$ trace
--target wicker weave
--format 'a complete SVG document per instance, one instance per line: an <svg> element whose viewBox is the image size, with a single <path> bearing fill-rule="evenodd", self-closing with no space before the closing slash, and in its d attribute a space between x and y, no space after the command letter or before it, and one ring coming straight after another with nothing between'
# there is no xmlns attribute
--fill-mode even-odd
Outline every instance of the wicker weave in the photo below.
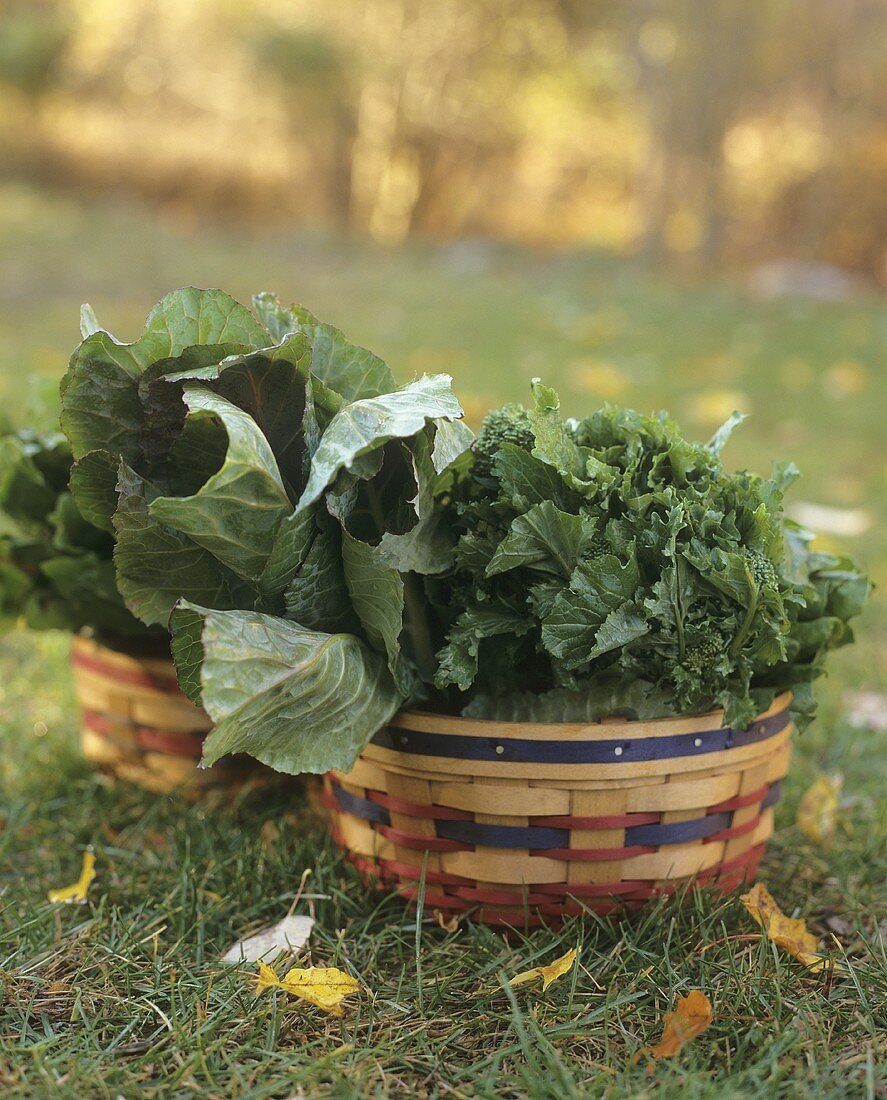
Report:
<svg viewBox="0 0 887 1100"><path fill-rule="evenodd" d="M134 656L113 650L87 639L76 636L71 650L76 690L82 716L82 744L84 755L110 774L156 792L176 790L186 794L198 794L209 788L240 783L257 775L254 764L240 760L224 761L209 770L198 769L203 740L212 723L206 714L193 705L179 689L173 664L169 659Z"/></svg>
<svg viewBox="0 0 887 1100"><path fill-rule="evenodd" d="M539 725L472 720L417 712L403 712L367 746L351 773L330 772L324 779L324 799L331 816L333 834L366 879L391 884L408 900L415 900L425 867L425 906L471 913L475 921L520 926L554 922L568 915L624 911L691 881L729 891L754 875L773 826L773 808L789 763L791 724L786 693L745 732L724 728L722 714L650 721L610 721L592 725Z"/></svg>

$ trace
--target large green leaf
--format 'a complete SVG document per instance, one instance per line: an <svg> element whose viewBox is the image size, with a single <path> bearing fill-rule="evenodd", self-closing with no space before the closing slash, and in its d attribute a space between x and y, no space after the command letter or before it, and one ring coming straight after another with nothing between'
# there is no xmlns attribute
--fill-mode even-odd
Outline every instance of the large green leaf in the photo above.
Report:
<svg viewBox="0 0 887 1100"><path fill-rule="evenodd" d="M118 460L107 451L89 451L72 466L70 477L70 491L81 514L87 521L106 532L113 533L112 518L117 506Z"/></svg>
<svg viewBox="0 0 887 1100"><path fill-rule="evenodd" d="M255 580L263 570L271 553L279 523L293 512L271 448L252 418L234 405L203 387L190 384L185 387L185 399L192 416L214 416L222 421L228 436L228 450L222 468L207 480L200 490L190 497L158 497L149 504L149 511L154 518L185 535L194 543L210 551L217 560L246 580Z"/></svg>
<svg viewBox="0 0 887 1100"><path fill-rule="evenodd" d="M455 538L442 513L435 503L435 497L442 475L436 471L427 433L421 433L405 445L417 490L409 502L416 519L407 530L386 530L379 543L377 557L379 563L404 573L414 572L423 575L440 574L451 565Z"/></svg>
<svg viewBox="0 0 887 1100"><path fill-rule="evenodd" d="M438 654L438 667L434 682L441 688L453 685L462 691L468 690L478 673L478 660L482 641L504 635L521 636L531 629L530 621L512 608L497 605L474 608L463 611L450 630L447 643Z"/></svg>
<svg viewBox="0 0 887 1100"><path fill-rule="evenodd" d="M350 343L339 329L321 322L305 308L294 306L291 312L298 322L299 328L309 339L311 348L310 371L327 386L344 397L347 402L387 394L395 388L395 380L387 364L376 355L364 348Z"/></svg>
<svg viewBox="0 0 887 1100"><path fill-rule="evenodd" d="M386 654L389 670L396 679L400 653L400 635L403 627L404 589L403 578L397 570L380 565L376 549L343 532L342 553L345 580L354 610L359 618L365 635L374 648Z"/></svg>
<svg viewBox="0 0 887 1100"><path fill-rule="evenodd" d="M581 563L574 572L570 587L558 596L542 625L542 639L546 649L569 669L579 668L597 657L623 646L647 633L649 626L639 608L631 603L640 582L638 566L633 553L625 564L613 555L606 554Z"/></svg>
<svg viewBox="0 0 887 1100"><path fill-rule="evenodd" d="M497 451L492 465L504 495L518 511L524 512L534 505L549 501L566 511L576 511L580 498L568 488L563 478L553 466L516 445L506 442Z"/></svg>
<svg viewBox="0 0 887 1100"><path fill-rule="evenodd" d="M203 616L198 611L189 606L183 605L175 608L170 618L171 644L171 653L176 669L179 685L187 697L198 706L202 706L202 688L201 677L204 654L202 642Z"/></svg>
<svg viewBox="0 0 887 1100"><path fill-rule="evenodd" d="M211 607L233 608L253 606L256 598L255 590L222 564L206 549L197 545L186 536L166 526L150 513L143 480L127 466L121 465L118 484L119 504L113 520L117 541L114 553L118 587L131 612L145 623L166 626L176 601L183 596Z"/></svg>
<svg viewBox="0 0 887 1100"><path fill-rule="evenodd" d="M176 614L187 613L189 630L195 613L202 617L202 703L216 724L204 742L204 763L210 765L230 753L248 753L274 769L291 774L324 772L333 767L348 770L365 744L393 715L402 701L382 660L353 635L317 633L275 617L244 611L219 612L185 603Z"/></svg>
<svg viewBox="0 0 887 1100"><path fill-rule="evenodd" d="M91 450L107 450L132 465L138 457L138 437L144 421L137 380L147 368L161 360L172 360L195 345L225 345L222 355L237 347L263 346L268 335L249 310L221 291L191 288L180 289L165 297L149 314L142 335L132 344L119 343L109 332L94 328L94 316L85 327L90 331L73 355L61 388L61 424L78 459Z"/></svg>
<svg viewBox="0 0 887 1100"><path fill-rule="evenodd" d="M419 432L430 419L458 419L463 413L451 389L451 378L446 375L425 376L401 389L378 397L358 400L345 405L333 418L323 435L312 460L309 478L298 507L303 508L317 499L343 469L349 470L358 458L396 438L407 438Z"/></svg>
<svg viewBox="0 0 887 1100"><path fill-rule="evenodd" d="M309 548L284 590L285 614L287 618L313 630L330 633L351 632L359 626L348 592L343 569L342 532L331 516L318 509L314 519L315 531Z"/></svg>
<svg viewBox="0 0 887 1100"><path fill-rule="evenodd" d="M276 531L270 553L257 583L266 610L283 610L281 597L298 572L306 558L317 533L316 512L314 508L292 513L283 520Z"/></svg>
<svg viewBox="0 0 887 1100"><path fill-rule="evenodd" d="M557 393L551 388L542 384L539 379L534 379L532 384L535 401L534 408L530 410L529 417L535 439L533 454L559 471L576 476L584 476L585 466L580 448L576 444L569 429L560 417L560 403Z"/></svg>
<svg viewBox="0 0 887 1100"><path fill-rule="evenodd" d="M55 505L57 493L50 486L35 462L29 446L20 436L12 434L0 438L0 510L18 523L44 523Z"/></svg>
<svg viewBox="0 0 887 1100"><path fill-rule="evenodd" d="M488 577L523 566L531 566L537 572L553 574L568 579L577 565L581 551L594 537L597 524L592 516L564 513L550 501L545 501L531 507L524 515L519 516L513 521L509 532L499 545L486 570Z"/></svg>
<svg viewBox="0 0 887 1100"><path fill-rule="evenodd" d="M440 474L463 454L471 445L474 439L474 433L464 421L459 419L455 420L440 419L435 422L434 441L431 457L433 467L436 474Z"/></svg>
<svg viewBox="0 0 887 1100"><path fill-rule="evenodd" d="M270 444L282 474L293 486L302 482L306 457L306 444L303 425L309 377L310 348L305 334L295 333L284 337L277 345L228 357L213 366L170 374L166 378L167 386L190 381L205 381L208 387L250 415ZM339 409L340 400L335 398L330 415ZM324 389L319 399L324 400L328 393Z"/></svg>

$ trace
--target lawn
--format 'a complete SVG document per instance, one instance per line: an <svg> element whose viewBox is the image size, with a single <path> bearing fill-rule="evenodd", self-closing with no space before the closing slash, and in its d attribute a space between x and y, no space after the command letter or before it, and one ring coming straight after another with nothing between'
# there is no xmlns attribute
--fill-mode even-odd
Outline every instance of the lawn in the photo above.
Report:
<svg viewBox="0 0 887 1100"><path fill-rule="evenodd" d="M659 904L620 926L593 917L507 939L485 928L441 929L433 913L409 914L390 898L368 895L329 845L298 784L192 806L108 782L81 761L65 637L15 632L0 640L0 1079L3 1097L511 1097L843 1097L885 1095L887 832L885 735L851 725L850 692L887 692L887 616L879 593L858 629L859 645L836 656L815 726L800 738L762 876L787 912L802 914L845 963L840 974L812 975L764 940L735 898ZM726 453L729 462L763 469L773 457L794 459L804 472L794 499L839 509L822 544L853 551L882 586L887 582L887 459L885 455L887 304L876 297L835 304L755 300L735 282L677 280L623 259L587 254L544 256L478 241L393 251L314 236L196 225L173 210L159 216L123 203L85 201L0 185L0 402L8 415L52 421L55 386L77 337L77 307L86 299L119 338L133 339L147 310L165 291L181 284L221 285L239 297L264 288L301 301L383 355L403 379L423 370L449 370L475 421L489 403L521 398L537 373L560 390L565 410L583 412L609 398L648 410L665 407L703 438L736 406L752 414ZM223 968L217 956L237 938L283 916L310 867L299 909L317 916L310 959L353 972L367 989L340 1021L270 993L256 1000L251 969ZM690 988L704 989L715 1006L713 1025L674 1059L651 1068L639 1052L660 1036L663 1014ZM836 770L845 776L845 798L834 843L815 846L793 824L798 797L821 772ZM505 988L503 978L580 945L579 964L547 992ZM84 907L51 906L46 890L75 880L84 846L95 847L98 875Z"/></svg>

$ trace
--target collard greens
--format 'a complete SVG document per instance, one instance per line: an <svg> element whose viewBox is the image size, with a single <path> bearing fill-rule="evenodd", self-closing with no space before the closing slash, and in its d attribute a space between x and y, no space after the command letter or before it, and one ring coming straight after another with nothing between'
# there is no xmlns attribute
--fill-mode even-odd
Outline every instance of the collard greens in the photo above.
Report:
<svg viewBox="0 0 887 1100"><path fill-rule="evenodd" d="M129 645L150 643L153 632L131 615L117 590L112 559L113 540L107 532L89 522L75 502L68 485L72 462L70 447L62 435L41 436L32 432L7 430L0 435L0 623L7 626L20 619L32 629L63 629L75 631L88 627L108 641Z"/></svg>
<svg viewBox="0 0 887 1100"><path fill-rule="evenodd" d="M350 766L362 746L405 701L417 698L434 675L434 651L424 610L422 576L449 566L453 540L433 508L438 477L471 441L447 375L426 376L398 388L386 363L299 307L286 308L268 294L256 296L253 312L220 291L187 288L169 295L150 314L141 338L125 345L100 328L88 307L82 315L83 337L63 381L61 421L75 459L70 481L72 498L84 516L113 539L117 585L130 611L146 625L171 629L173 654L184 691L206 708L216 724L203 749L207 765L231 752L247 752L280 771L299 772Z"/></svg>
<svg viewBox="0 0 887 1100"><path fill-rule="evenodd" d="M849 559L809 552L810 536L782 516L783 493L797 474L792 466L777 467L770 478L724 471L719 454L741 417L735 414L705 446L687 441L673 422L610 406L581 421L562 421L555 392L536 381L532 409L509 406L488 416L471 454L455 464L443 502L448 522L459 534L454 568L437 583L436 604L446 623L446 641L438 654L437 687L463 693L463 712L475 717L549 721L592 721L612 714L651 718L724 707L727 723L744 727L783 690L793 690L795 715L803 725L813 712L811 681L820 674L826 652L853 639L846 621L860 612L870 586Z"/></svg>

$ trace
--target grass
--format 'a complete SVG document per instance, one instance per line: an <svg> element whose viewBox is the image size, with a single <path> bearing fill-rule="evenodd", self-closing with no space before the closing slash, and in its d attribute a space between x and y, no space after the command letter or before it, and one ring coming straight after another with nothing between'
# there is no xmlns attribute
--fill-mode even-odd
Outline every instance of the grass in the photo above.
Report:
<svg viewBox="0 0 887 1100"><path fill-rule="evenodd" d="M786 910L806 916L815 932L840 931L830 950L846 962L840 974L813 977L763 939L736 900L691 896L684 907L663 902L619 926L593 917L511 938L465 924L448 934L430 913L419 920L388 897L368 894L331 848L299 784L282 784L269 794L192 805L113 784L90 771L79 756L66 638L13 633L0 640L0 1082L5 1097L497 1097L871 1097L887 1095L885 1052L887 825L883 736L850 727L845 698L850 689L884 690L887 622L877 601L859 628L859 646L840 653L823 691L822 717L800 740L762 876ZM757 302L730 284L684 284L604 256L541 257L480 244L392 252L323 240L214 229L188 234L167 215L158 222L138 207L78 202L10 186L0 190L0 396L7 411L40 410L75 339L76 308L87 297L121 337L133 338L150 303L180 283L221 284L239 296L264 286L302 300L390 358L400 372L450 368L475 415L488 402L521 396L536 372L560 388L566 408L585 409L608 397L650 409L664 404L704 436L736 402L755 414L730 447L735 461L761 467L761 455L791 456L807 473L798 495L815 502L864 510L872 522L864 534L844 542L883 583L887 578L883 413L887 384L879 363L887 333L887 309L878 299L832 305ZM318 918L309 958L352 971L368 990L339 1021L270 993L256 1000L251 971L223 968L217 958L234 940L287 912L306 867L312 870L297 910ZM637 1054L657 1037L675 998L697 986L715 1003L715 1023L677 1057L652 1069ZM842 770L847 800L833 845L813 846L792 823L799 795L822 770ZM502 978L580 944L578 965L546 993L504 987ZM50 906L45 891L75 880L84 846L95 847L98 876L83 907Z"/></svg>

